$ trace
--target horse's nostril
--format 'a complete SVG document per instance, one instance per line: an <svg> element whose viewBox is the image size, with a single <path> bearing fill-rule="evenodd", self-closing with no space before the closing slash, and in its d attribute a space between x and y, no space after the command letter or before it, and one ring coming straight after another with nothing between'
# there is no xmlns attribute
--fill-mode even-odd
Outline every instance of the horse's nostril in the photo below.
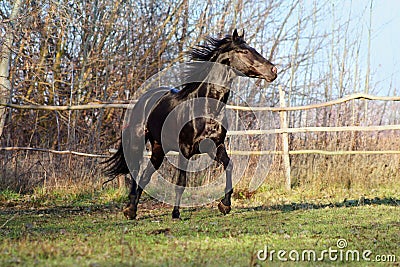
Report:
<svg viewBox="0 0 400 267"><path fill-rule="evenodd" d="M274 65L271 69L272 72L276 74L277 74L277 69Z"/></svg>

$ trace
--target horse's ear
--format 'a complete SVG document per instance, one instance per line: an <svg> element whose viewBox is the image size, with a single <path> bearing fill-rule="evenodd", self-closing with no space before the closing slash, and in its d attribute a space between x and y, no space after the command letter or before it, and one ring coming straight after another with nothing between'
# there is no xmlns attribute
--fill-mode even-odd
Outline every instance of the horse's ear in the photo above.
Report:
<svg viewBox="0 0 400 267"><path fill-rule="evenodd" d="M235 42L238 40L239 36L237 30L238 29L234 29L232 36L232 41Z"/></svg>
<svg viewBox="0 0 400 267"><path fill-rule="evenodd" d="M243 39L244 39L244 34L245 32L243 28L242 31L242 32L240 36L239 37Z"/></svg>

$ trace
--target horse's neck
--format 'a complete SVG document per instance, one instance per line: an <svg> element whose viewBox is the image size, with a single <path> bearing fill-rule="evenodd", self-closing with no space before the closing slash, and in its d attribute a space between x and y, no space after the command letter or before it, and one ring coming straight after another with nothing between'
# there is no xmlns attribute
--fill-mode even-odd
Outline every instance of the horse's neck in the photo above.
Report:
<svg viewBox="0 0 400 267"><path fill-rule="evenodd" d="M213 65L211 69L206 76L203 81L198 88L196 93L196 97L201 97L212 98L222 102L226 103L230 92L230 88L234 77L236 76L232 69L225 65L219 64L218 63Z"/></svg>

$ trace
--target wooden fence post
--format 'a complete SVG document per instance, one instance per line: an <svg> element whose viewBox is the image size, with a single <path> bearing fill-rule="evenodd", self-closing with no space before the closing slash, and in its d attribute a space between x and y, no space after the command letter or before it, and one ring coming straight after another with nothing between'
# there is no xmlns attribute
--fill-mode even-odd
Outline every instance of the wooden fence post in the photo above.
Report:
<svg viewBox="0 0 400 267"><path fill-rule="evenodd" d="M290 191L291 189L291 171L290 164L288 135L287 128L288 130L287 111L280 111L280 127L282 131L281 137L282 143L282 155L285 177L285 186L286 190ZM286 108L285 96L285 92L283 91L281 86L279 86L280 103L280 107L282 108Z"/></svg>

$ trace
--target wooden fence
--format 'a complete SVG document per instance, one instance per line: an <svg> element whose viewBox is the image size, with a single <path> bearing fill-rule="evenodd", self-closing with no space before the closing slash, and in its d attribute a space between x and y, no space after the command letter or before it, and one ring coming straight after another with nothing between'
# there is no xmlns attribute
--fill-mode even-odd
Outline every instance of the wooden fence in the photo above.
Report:
<svg viewBox="0 0 400 267"><path fill-rule="evenodd" d="M386 101L400 101L400 97L386 97L360 93L350 95L339 99L317 104L290 107L286 107L284 91L280 89L280 107L248 107L227 105L227 109L246 111L266 111L279 112L280 116L280 127L276 129L264 130L229 131L227 135L250 135L281 134L281 143L282 151L228 151L232 155L258 155L277 154L282 155L282 158L285 171L285 180L286 188L290 191L291 183L291 174L289 155L308 154L339 155L372 154L400 154L400 151L396 150L364 151L336 151L314 150L289 150L288 133L295 133L318 132L371 131L400 130L400 124L391 125L363 126L318 127L305 127L289 128L287 118L287 112L292 111L307 110L332 106L344 103L355 99ZM0 103L0 106L17 109L45 110L54 111L62 111L111 108L127 108L133 105L136 101L121 101L110 103L92 103L84 105L59 106L37 105L20 105L5 103ZM60 154L71 154L81 156L106 158L108 155L98 155L66 150L60 151L40 148L22 147L1 147L0 150L27 150L45 152Z"/></svg>

